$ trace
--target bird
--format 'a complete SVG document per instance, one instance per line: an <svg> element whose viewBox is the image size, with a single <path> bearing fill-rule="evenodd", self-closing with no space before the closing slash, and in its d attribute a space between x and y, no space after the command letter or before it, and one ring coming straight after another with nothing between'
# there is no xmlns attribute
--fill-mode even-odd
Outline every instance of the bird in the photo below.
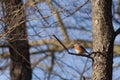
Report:
<svg viewBox="0 0 120 80"><path fill-rule="evenodd" d="M88 55L89 54L86 50L81 44L77 42L77 43L74 44L74 50L75 50L77 54L83 54Z"/></svg>

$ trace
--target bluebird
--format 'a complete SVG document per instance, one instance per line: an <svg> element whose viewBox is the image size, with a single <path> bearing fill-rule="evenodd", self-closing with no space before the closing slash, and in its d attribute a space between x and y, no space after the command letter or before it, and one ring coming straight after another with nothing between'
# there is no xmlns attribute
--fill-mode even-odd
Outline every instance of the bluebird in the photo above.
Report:
<svg viewBox="0 0 120 80"><path fill-rule="evenodd" d="M74 46L74 50L75 50L77 54L87 54L85 55L89 54L86 50L82 45L79 44L81 43L75 43Z"/></svg>

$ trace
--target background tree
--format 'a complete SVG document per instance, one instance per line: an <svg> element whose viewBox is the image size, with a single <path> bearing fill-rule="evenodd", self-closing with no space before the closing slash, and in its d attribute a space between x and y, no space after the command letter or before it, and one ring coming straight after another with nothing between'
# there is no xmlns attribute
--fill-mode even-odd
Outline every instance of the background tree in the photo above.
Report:
<svg viewBox="0 0 120 80"><path fill-rule="evenodd" d="M29 51L29 47L27 38L26 27L25 23L26 19L24 11L24 7L22 1L20 0L5 0L4 3L5 1L5 6L6 14L4 20L5 18L5 30L7 34L9 32L7 39L9 48L11 62L10 65L10 72L11 80L31 80L31 75L32 75L31 71L30 56Z"/></svg>

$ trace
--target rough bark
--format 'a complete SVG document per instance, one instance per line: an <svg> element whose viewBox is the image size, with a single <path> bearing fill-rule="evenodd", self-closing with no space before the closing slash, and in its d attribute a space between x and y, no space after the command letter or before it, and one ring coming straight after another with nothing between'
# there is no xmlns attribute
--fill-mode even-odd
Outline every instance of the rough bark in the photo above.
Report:
<svg viewBox="0 0 120 80"><path fill-rule="evenodd" d="M112 24L112 13L111 8L112 4L112 0L92 0L92 25L93 41L93 52L95 52L95 54L93 58L94 62L93 60L93 65L92 80L112 80L112 71L113 55L113 48L114 36L114 32Z"/></svg>
<svg viewBox="0 0 120 80"><path fill-rule="evenodd" d="M10 74L11 80L31 80L31 73L32 75L30 61L29 47L27 37L27 35L25 21L25 17L24 8L22 4L22 0L7 0L5 1L6 9L6 14L7 12L5 19L7 25L6 26L6 31L8 34L8 40L10 55L11 62L10 67Z"/></svg>

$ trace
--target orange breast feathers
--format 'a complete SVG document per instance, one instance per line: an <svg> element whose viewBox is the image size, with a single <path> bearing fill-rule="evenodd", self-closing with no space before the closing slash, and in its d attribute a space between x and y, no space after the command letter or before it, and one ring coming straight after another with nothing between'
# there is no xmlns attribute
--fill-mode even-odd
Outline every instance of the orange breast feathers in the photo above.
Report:
<svg viewBox="0 0 120 80"><path fill-rule="evenodd" d="M77 54L83 54L87 53L84 47L82 46L78 43L76 43L75 45L74 43L74 48Z"/></svg>

